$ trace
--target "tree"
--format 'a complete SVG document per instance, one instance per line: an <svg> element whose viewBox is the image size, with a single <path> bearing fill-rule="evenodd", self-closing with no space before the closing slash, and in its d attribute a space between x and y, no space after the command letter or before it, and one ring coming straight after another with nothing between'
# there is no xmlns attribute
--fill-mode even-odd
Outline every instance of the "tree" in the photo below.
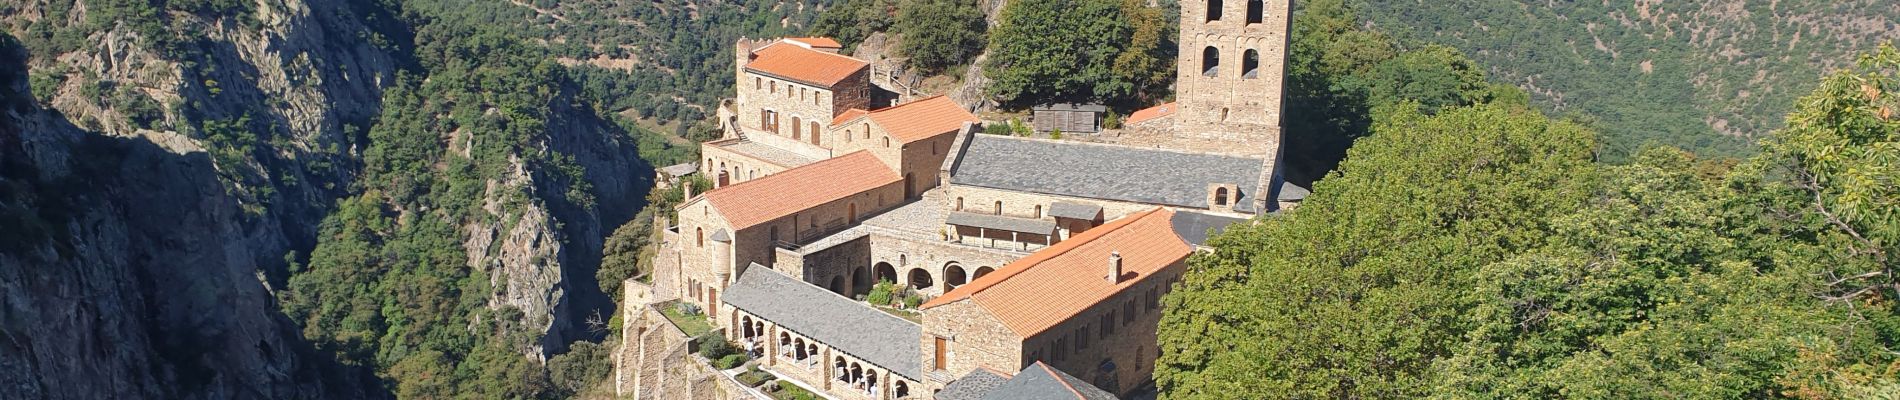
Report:
<svg viewBox="0 0 1900 400"><path fill-rule="evenodd" d="M1143 2L1125 2L1112 0L1028 0L1010 2L1004 9L991 38L984 72L993 80L986 92L997 100L1013 106L1024 106L1036 103L1064 101L1119 101L1135 98L1138 86L1166 86L1160 83L1134 77L1153 79L1153 69L1137 70L1154 61L1155 53L1166 54L1160 47L1161 34L1149 25L1150 43L1135 43L1136 29L1129 22L1131 14L1149 23L1158 20Z"/></svg>
<svg viewBox="0 0 1900 400"><path fill-rule="evenodd" d="M1294 212L1258 225L1233 228L1210 243L1219 250L1190 258L1190 271L1165 301L1156 380L1170 398L1221 398L1264 393L1286 397L1419 397L1430 393L1434 363L1460 340L1469 299L1461 294L1475 268L1504 259L1515 249L1537 245L1550 229L1543 216L1581 206L1593 177L1591 165L1592 134L1576 125L1550 121L1534 111L1500 106L1449 109L1435 117L1403 109L1353 149L1336 174L1317 184L1316 194Z"/></svg>
<svg viewBox="0 0 1900 400"><path fill-rule="evenodd" d="M937 73L948 67L968 62L984 45L984 31L987 26L984 13L968 0L910 0L901 7L896 20L897 31L903 35L901 46L902 53L910 58L910 65L927 73Z"/></svg>

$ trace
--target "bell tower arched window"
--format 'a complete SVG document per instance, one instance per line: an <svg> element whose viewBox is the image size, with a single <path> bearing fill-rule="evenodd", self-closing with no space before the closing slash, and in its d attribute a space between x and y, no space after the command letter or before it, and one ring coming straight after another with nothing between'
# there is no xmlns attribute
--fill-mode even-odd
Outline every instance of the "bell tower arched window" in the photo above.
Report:
<svg viewBox="0 0 1900 400"><path fill-rule="evenodd" d="M1247 0L1246 19L1246 24L1257 24L1263 22L1263 0Z"/></svg>
<svg viewBox="0 0 1900 400"><path fill-rule="evenodd" d="M1260 64L1259 56L1259 52L1253 49L1249 49L1244 52L1242 68L1242 79L1253 79L1258 77Z"/></svg>
<svg viewBox="0 0 1900 400"><path fill-rule="evenodd" d="M1207 0L1206 21L1211 22L1220 20L1222 16L1223 2L1222 0Z"/></svg>
<svg viewBox="0 0 1900 400"><path fill-rule="evenodd" d="M1219 50L1216 47L1210 46L1203 49L1201 68L1205 77L1214 77L1218 76L1220 60Z"/></svg>
<svg viewBox="0 0 1900 400"><path fill-rule="evenodd" d="M1214 203L1215 206L1224 206L1228 205L1228 190L1224 187L1220 187L1215 190Z"/></svg>

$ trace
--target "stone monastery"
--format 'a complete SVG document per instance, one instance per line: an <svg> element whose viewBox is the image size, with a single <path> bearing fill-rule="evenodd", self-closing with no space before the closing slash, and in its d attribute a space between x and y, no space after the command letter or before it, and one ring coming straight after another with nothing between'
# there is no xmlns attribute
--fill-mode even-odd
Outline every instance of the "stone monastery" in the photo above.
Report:
<svg viewBox="0 0 1900 400"><path fill-rule="evenodd" d="M1151 390L1162 301L1212 231L1290 206L1307 192L1282 182L1279 172L1283 80L1290 0L1192 0L1182 2L1176 102L1132 113L1122 131L1097 143L981 134L981 122L966 106L940 96L895 101L879 95L868 61L839 54L840 44L828 38L740 39L735 47L737 96L720 108L723 138L704 143L696 172L715 182L712 190L688 195L662 235L649 293L629 302L674 301L696 305L726 338L754 355L763 370L835 399L1117 398ZM890 282L925 299L915 305L869 303L864 299L877 282Z"/></svg>

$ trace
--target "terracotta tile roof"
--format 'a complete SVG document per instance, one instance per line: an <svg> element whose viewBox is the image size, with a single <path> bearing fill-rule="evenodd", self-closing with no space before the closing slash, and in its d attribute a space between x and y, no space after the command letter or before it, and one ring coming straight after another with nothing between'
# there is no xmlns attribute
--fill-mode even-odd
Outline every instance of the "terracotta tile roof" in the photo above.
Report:
<svg viewBox="0 0 1900 400"><path fill-rule="evenodd" d="M845 56L811 49L782 41L767 46L753 52L753 59L744 67L749 71L823 87L832 87L852 74L869 66L868 62Z"/></svg>
<svg viewBox="0 0 1900 400"><path fill-rule="evenodd" d="M1171 102L1136 111L1130 114L1123 122L1125 124L1133 124L1168 116L1179 110L1175 105L1176 103Z"/></svg>
<svg viewBox="0 0 1900 400"><path fill-rule="evenodd" d="M814 48L820 48L839 49L843 48L842 44L831 38L827 37L786 37L785 40L789 41L793 41L807 45Z"/></svg>
<svg viewBox="0 0 1900 400"><path fill-rule="evenodd" d="M1089 230L1011 263L966 285L958 287L922 305L926 309L968 299L988 311L1020 337L1034 336L1052 327L1189 256L1195 249L1173 232L1171 221L1174 211L1157 208L1120 219ZM1110 252L1119 252L1123 261L1123 278L1114 284L1104 279Z"/></svg>
<svg viewBox="0 0 1900 400"><path fill-rule="evenodd" d="M906 143L929 138L956 131L966 122L981 122L976 117L954 101L941 95L937 95L886 108L866 112L859 114L849 111L834 120L833 126L849 123L858 116L867 116L881 127L899 142Z"/></svg>
<svg viewBox="0 0 1900 400"><path fill-rule="evenodd" d="M863 150L842 156L824 160L756 179L727 186L706 192L704 196L735 230L767 222L832 201L902 181L901 177L874 155Z"/></svg>
<svg viewBox="0 0 1900 400"><path fill-rule="evenodd" d="M831 122L831 126L838 126L857 118L868 114L868 111L856 108L851 108L840 114Z"/></svg>

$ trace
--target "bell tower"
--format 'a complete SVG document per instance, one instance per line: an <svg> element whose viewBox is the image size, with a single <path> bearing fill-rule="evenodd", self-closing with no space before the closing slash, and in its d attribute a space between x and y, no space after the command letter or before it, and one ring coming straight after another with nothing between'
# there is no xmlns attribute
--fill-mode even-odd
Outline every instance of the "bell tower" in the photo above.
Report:
<svg viewBox="0 0 1900 400"><path fill-rule="evenodd" d="M1248 192L1255 209L1262 213L1277 208L1276 188L1281 181L1279 162L1281 152L1285 64L1290 26L1291 0L1181 0L1179 49L1177 59L1175 135L1183 139L1230 146L1235 152L1262 158L1262 173Z"/></svg>
<svg viewBox="0 0 1900 400"><path fill-rule="evenodd" d="M1194 139L1221 142L1254 150L1248 153L1276 158L1279 153L1286 50L1288 40L1291 0L1181 0L1177 63L1176 100L1178 107L1176 134Z"/></svg>

